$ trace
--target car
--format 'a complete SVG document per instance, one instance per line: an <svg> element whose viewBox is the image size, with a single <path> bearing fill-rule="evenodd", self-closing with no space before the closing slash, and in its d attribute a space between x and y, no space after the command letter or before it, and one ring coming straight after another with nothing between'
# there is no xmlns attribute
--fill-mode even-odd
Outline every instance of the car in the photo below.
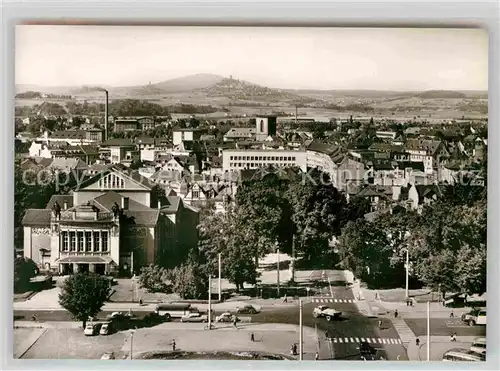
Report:
<svg viewBox="0 0 500 371"><path fill-rule="evenodd" d="M161 316L154 312L150 312L142 318L143 321L148 324L159 324L165 322L170 321L170 316Z"/></svg>
<svg viewBox="0 0 500 371"><path fill-rule="evenodd" d="M225 312L215 318L215 322L233 322L235 316L232 314L228 312ZM237 317L236 316L236 321L238 322L241 320Z"/></svg>
<svg viewBox="0 0 500 371"><path fill-rule="evenodd" d="M483 338L478 338L474 340L470 348L470 350L474 352L482 355L486 355L486 338L482 337Z"/></svg>
<svg viewBox="0 0 500 371"><path fill-rule="evenodd" d="M206 314L202 314L198 312L194 312L185 315L181 317L181 322L208 322L208 317Z"/></svg>
<svg viewBox="0 0 500 371"><path fill-rule="evenodd" d="M375 348L368 343L366 342L361 342L359 348L361 356L366 358L367 357L372 357L376 355L377 351Z"/></svg>
<svg viewBox="0 0 500 371"><path fill-rule="evenodd" d="M322 305L315 308L314 308L313 312L313 316L316 318L325 317L327 321L331 321L336 319L340 319L342 312L339 311L324 305Z"/></svg>
<svg viewBox="0 0 500 371"><path fill-rule="evenodd" d="M101 335L108 335L112 333L113 331L113 327L111 323L110 322L106 322L101 325L99 333Z"/></svg>
<svg viewBox="0 0 500 371"><path fill-rule="evenodd" d="M481 325L486 325L486 310L484 309L474 309L470 311L470 312L462 314L461 319L462 321L466 323L470 326Z"/></svg>
<svg viewBox="0 0 500 371"><path fill-rule="evenodd" d="M101 360L111 360L115 359L115 357L114 352L110 351L109 352L105 352L101 358Z"/></svg>
<svg viewBox="0 0 500 371"><path fill-rule="evenodd" d="M238 307L236 309L236 313L241 314L256 314L260 312L253 306L254 305L248 304L240 307Z"/></svg>
<svg viewBox="0 0 500 371"><path fill-rule="evenodd" d="M85 328L84 331L84 335L89 336L93 336L98 334L99 332L100 326L97 324L92 323L88 323Z"/></svg>

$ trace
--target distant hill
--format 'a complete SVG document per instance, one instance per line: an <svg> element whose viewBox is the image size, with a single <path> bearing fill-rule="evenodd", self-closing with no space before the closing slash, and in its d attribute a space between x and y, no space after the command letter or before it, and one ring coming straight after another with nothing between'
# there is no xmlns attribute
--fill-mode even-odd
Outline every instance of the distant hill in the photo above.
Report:
<svg viewBox="0 0 500 371"><path fill-rule="evenodd" d="M445 99L460 99L467 98L467 95L465 93L456 91L438 90L429 90L431 91L427 91L417 94L417 97L425 99L434 99L438 98Z"/></svg>

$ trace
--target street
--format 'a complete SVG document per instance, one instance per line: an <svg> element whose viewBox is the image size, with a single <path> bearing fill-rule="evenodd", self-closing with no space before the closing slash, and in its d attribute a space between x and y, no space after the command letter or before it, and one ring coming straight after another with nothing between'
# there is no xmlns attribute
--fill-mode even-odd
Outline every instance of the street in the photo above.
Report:
<svg viewBox="0 0 500 371"><path fill-rule="evenodd" d="M367 342L377 350L376 359L383 358L393 360L400 359L407 360L406 352L390 320L384 319L381 329L378 325L378 319L366 317L359 313L351 290L340 277L335 276L330 279L330 283L327 287L328 295L321 297L308 298L304 300L303 311L303 325L316 329L321 359L354 360L360 360L359 342ZM249 315L252 323L270 323L299 324L299 306L291 304L277 308L264 307L260 313L253 315ZM19 320L30 320L31 316L35 313L39 322L50 321L72 321L69 312L60 310L30 311L14 311L15 318ZM326 305L342 312L340 320L329 322L324 318L314 318L312 314L314 308L319 305ZM320 271L316 271L311 275L313 280L324 280L328 281L328 277ZM112 312L105 311L98 314L98 318L104 318ZM146 312L134 312L138 316L146 315ZM326 331L330 339L326 339ZM215 315L221 313L216 311Z"/></svg>

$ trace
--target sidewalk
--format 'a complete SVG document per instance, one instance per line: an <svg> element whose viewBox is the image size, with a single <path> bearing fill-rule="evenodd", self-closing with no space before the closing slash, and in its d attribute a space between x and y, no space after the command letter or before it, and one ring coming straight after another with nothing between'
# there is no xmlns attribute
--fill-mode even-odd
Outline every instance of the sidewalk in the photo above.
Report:
<svg viewBox="0 0 500 371"><path fill-rule="evenodd" d="M441 361L444 353L448 350L454 348L469 348L476 337L474 336L457 336L457 342L451 342L449 336L431 336L430 357L430 361ZM416 341L411 342L408 346L407 351L408 357L410 361L427 361L427 341L426 337L421 337L419 346L416 345Z"/></svg>

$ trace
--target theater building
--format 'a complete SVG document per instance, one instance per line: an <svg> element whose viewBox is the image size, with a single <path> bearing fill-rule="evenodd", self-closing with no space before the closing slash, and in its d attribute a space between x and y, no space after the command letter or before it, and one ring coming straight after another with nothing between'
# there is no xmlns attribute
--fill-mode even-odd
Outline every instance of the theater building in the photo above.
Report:
<svg viewBox="0 0 500 371"><path fill-rule="evenodd" d="M28 209L23 219L24 237L24 256L32 259L43 269L62 274L90 271L101 274L126 275L139 272L140 267L152 264L170 266L184 256L190 248L196 246L197 210L189 205L184 205L179 197L170 196L152 206L152 188L148 181L137 173L113 168L86 181L69 195L54 195L44 209Z"/></svg>

